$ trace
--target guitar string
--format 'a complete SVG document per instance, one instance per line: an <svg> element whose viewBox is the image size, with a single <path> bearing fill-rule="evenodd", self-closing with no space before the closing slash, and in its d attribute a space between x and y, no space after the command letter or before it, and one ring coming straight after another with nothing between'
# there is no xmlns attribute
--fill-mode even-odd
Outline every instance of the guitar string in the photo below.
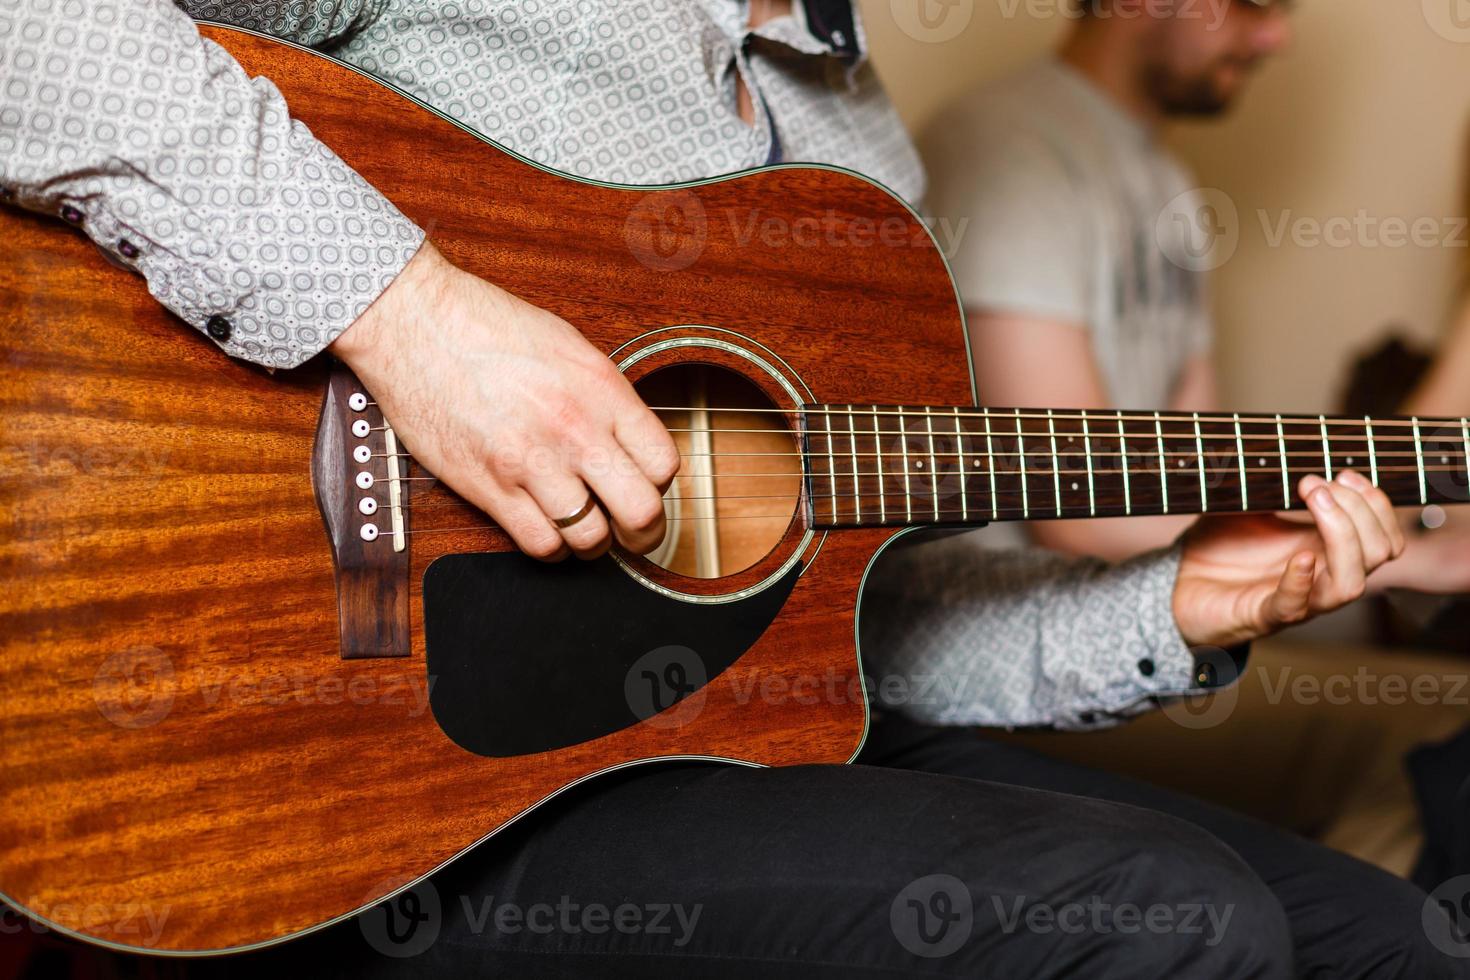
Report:
<svg viewBox="0 0 1470 980"><path fill-rule="evenodd" d="M1374 446L1384 443L1417 443L1421 445L1437 441L1452 444L1454 453L1463 454L1464 430L1457 424L1452 434L1444 435L1423 432L1418 436L1374 436L1372 442ZM1157 439L1159 433L1151 426L1148 431L1133 431L1120 434L1101 431L1084 433L1060 431L1055 433L1056 437L1076 441L1090 439L1095 442L1121 441L1127 439ZM1280 441L1306 443L1321 446L1324 441L1319 429L1311 433L1242 433L1241 440L1248 443L1253 440L1268 442L1274 448ZM935 439L974 438L987 437L1016 440L1017 432L1013 429L983 429L958 433L938 431L933 432ZM832 445L850 444L854 434L861 440L868 440L874 433L860 430L855 433L842 428L807 430L805 434L808 438L830 436ZM1235 443L1238 439L1233 432L1216 434L1166 431L1162 434L1165 440L1177 440L1193 444L1201 440ZM780 429L727 429L723 428L693 429L676 428L669 432L737 433L798 436L804 433ZM927 439L929 433L926 429L909 431L881 430L876 434ZM1329 435L1329 442L1369 445L1366 436ZM1053 434L1048 429L1021 432L1022 437L1049 437ZM935 415L932 421L945 421L954 417ZM810 451L806 455L825 456L830 453ZM737 455L733 454L710 453L685 455ZM845 450L833 450L841 455L851 455ZM1171 452L1167 455L1194 455L1196 454ZM369 430L376 432L384 431L380 425ZM1053 455L1046 452L1037 452L1037 456ZM985 455L979 451L963 455ZM398 456L411 456L411 453L399 453ZM995 455L1016 455L1012 452ZM900 455L895 451L888 455ZM373 454L384 457L389 454ZM1442 446L1438 451L1445 452Z"/></svg>
<svg viewBox="0 0 1470 980"><path fill-rule="evenodd" d="M799 490L789 494L732 494L693 496L678 496L678 502L749 500L776 500L794 502L803 496ZM831 493L814 493L809 497L813 505L820 511L822 502L841 500L859 500L864 496L873 497L872 490L866 494L841 492L841 484L852 479L851 475L840 475L834 479L824 475L822 479L831 481L835 484ZM1024 494L1021 489L998 489L994 498L985 490L972 493L969 489L953 489L945 488L936 496L953 498L963 493L966 497L978 496L982 501L999 500ZM457 503L435 502L411 502L407 505L415 512L425 514L461 509L465 506L475 506L455 495ZM1217 470L1206 470L1206 474L1227 476L1216 490L1221 494L1234 490L1238 486L1233 480L1240 470L1232 468ZM931 490L926 488L906 494L896 490L890 495L903 499L906 495L909 499L930 500L937 495ZM775 517L781 515L712 515L702 518L687 517L682 519L749 519L756 516L765 517ZM1380 472L1418 474L1418 467L1390 468L1380 468ZM1273 480L1280 471L1274 468L1261 469L1247 469L1248 474L1256 473L1269 474ZM1130 470L1130 475L1158 475L1158 470ZM1084 476L1086 471L1061 471L1060 476ZM1426 467L1426 472L1462 472L1458 468L1446 470ZM1095 475L1120 475L1122 471L1094 471ZM1050 478L1054 474L1048 472L1031 474L1032 478ZM1048 516L1043 507L1029 508L1039 516ZM1080 505L1064 505L1064 510L1077 511L1082 510ZM665 498L663 502L665 507L673 505L676 501ZM1081 492L1079 486L1065 492ZM926 476L930 474L919 471L919 475ZM974 476L986 476L983 472ZM947 474L945 479L956 474ZM1272 508L1278 510L1285 508Z"/></svg>
<svg viewBox="0 0 1470 980"><path fill-rule="evenodd" d="M937 523L947 523L977 526L995 522L1028 522L1041 520L1058 519L1054 512L1040 512L1034 507L1028 511L1021 506L1002 504L993 517L990 509L970 508L968 518L965 510L942 506L938 511L938 520L933 520L934 510L925 510L927 521L910 523L901 520L878 521L875 513L841 510L834 515L817 508L812 526L817 529L836 526L861 527L887 527L896 528L930 526ZM694 516L681 514L678 521L717 520L781 520L790 523L802 517L804 508L794 506L791 511L771 514ZM488 530L503 531L499 526L488 521L484 524L446 528L410 528L402 533L410 534L483 532ZM1251 510L1255 515L1279 512L1281 508L1270 510ZM1063 518L1076 518L1076 514L1064 514ZM1231 515L1240 515L1246 512L1230 511ZM1184 511L1194 517L1199 512ZM1107 516L1124 516L1110 512Z"/></svg>
<svg viewBox="0 0 1470 980"><path fill-rule="evenodd" d="M814 478L841 481L857 478L879 478L926 477L937 471L924 468L912 469L886 468L881 470L839 471L835 473L790 471L740 472L717 472L706 475L712 479L775 478L805 479L808 475ZM1053 475L1087 475L1088 469L1061 469L1048 467L1027 471L1030 477L1049 477ZM937 472L970 476L988 476L991 470L987 467L941 467ZM1456 464L1425 463L1424 472L1466 473L1465 466ZM1279 475L1282 467L1278 466L1245 466L1243 472ZM1206 465L1206 474L1237 474L1243 470L1238 465L1215 468ZM1378 466L1379 472L1417 473L1420 467L1414 466ZM1145 474L1159 475L1159 467L1129 466L1127 471L1130 476ZM1182 466L1164 470L1170 474L1196 475L1199 471L1198 466ZM1091 471L1095 475L1122 475L1123 469L1100 469L1094 466ZM1019 468L1002 467L995 470L997 476L1019 474ZM1314 471L1323 467L1288 465L1288 471ZM398 480L439 480L433 476L401 477ZM673 477L692 478L692 473L682 468ZM374 482L388 482L388 477L374 475ZM1312 454L1286 454L1291 458L1304 458ZM836 459L850 458L850 454L839 453ZM1157 453L1148 453L1147 459L1157 459ZM1265 458L1275 458L1280 454L1272 453ZM1115 453L1102 455L1119 456Z"/></svg>
<svg viewBox="0 0 1470 980"><path fill-rule="evenodd" d="M917 417L926 423L925 429L864 431L833 427L829 434L836 441L848 441L854 434L863 440L875 435L928 438L927 422L953 420L953 415L935 415L931 418ZM1121 438L1155 439L1158 433L1151 425L1147 431L1126 432L1122 437L1105 429L1085 433L1062 431L1055 432L1056 437L1072 440L1117 440ZM717 428L668 428L669 433L738 433L776 435L781 434L800 435L804 433L782 429ZM933 436L947 439L959 437L989 437L1016 438L1016 429L964 430L960 432L934 431ZM1235 433L1197 433L1164 431L1164 439L1178 439L1194 442L1198 439L1236 442ZM1309 442L1321 445L1320 423L1312 421L1313 432L1301 434L1284 433L1287 441ZM1457 422L1452 434L1437 436L1421 433L1418 441L1437 439L1458 443L1462 442L1463 432ZM1272 431L1252 434L1242 432L1242 439L1269 440L1274 446L1279 438L1271 421ZM1374 443L1416 441L1414 436L1374 436ZM1338 442L1367 442L1366 436L1330 436ZM827 437L830 431L825 426L820 429L809 429L804 432L808 437ZM1050 428L1023 431L1024 436L1051 437Z"/></svg>
<svg viewBox="0 0 1470 980"><path fill-rule="evenodd" d="M1053 411L1050 415L1044 411L996 408L971 409L965 406L929 406L928 413L921 408L897 406L876 406L870 409L857 409L832 405L814 404L792 409L703 406L648 406L649 411L745 413L792 415L855 416L904 416L916 418L973 418L1011 420L1017 419L1099 421L1137 421L1151 424L1158 422L1241 424L1275 425L1276 416L1257 413L1237 415L1160 414L1152 412L1141 414L1123 414L1131 410L1093 409ZM1280 417L1283 425L1338 426L1359 426L1369 421L1375 427L1438 427L1456 429L1463 426L1467 419L1436 416L1419 418L1393 417L1358 418L1299 414ZM368 401L367 406L377 406L377 401Z"/></svg>
<svg viewBox="0 0 1470 980"><path fill-rule="evenodd" d="M697 411L845 417L850 416L902 416L916 418L952 419L957 418L1063 420L1098 422L1137 421L1152 424L1158 421L1192 425L1196 422L1233 425L1238 421L1242 424L1276 424L1275 415L1242 414L1238 420L1235 415L1175 414L1125 414L1130 410L1064 410L1048 415L1045 411L991 408L975 410L964 407L930 406L927 413L920 407L880 406L873 409L853 409L846 406L816 404L794 409L649 406L650 411L689 412ZM1459 429L1462 418L1424 417L1417 420L1419 428L1436 425ZM1372 426L1411 427L1417 424L1411 417L1370 418ZM1307 415L1282 416L1282 423L1320 426L1325 417ZM1330 426L1363 426L1365 418L1327 416L1324 421Z"/></svg>
<svg viewBox="0 0 1470 980"><path fill-rule="evenodd" d="M798 458L825 460L829 458L898 458L912 455L985 459L993 458L1000 459L1024 456L1028 458L1043 459L1071 456L1146 458L1160 458L1157 451L1141 450L1126 452L1095 449L1089 453L1079 449L1068 452L1028 451L1024 453L975 449L967 451L937 449L932 453L921 451L852 452L835 439L830 451L778 452L743 452L719 451L704 453L679 453L681 458L716 458L755 457ZM1463 445L1451 446L1425 446L1415 451L1375 451L1347 449L1331 454L1333 460L1375 455L1378 459L1411 459L1437 455L1443 458L1465 458ZM1269 441L1272 448L1241 452L1206 453L1205 456L1236 458L1254 456L1272 458L1280 457L1326 459L1321 450L1281 453L1277 447L1280 441L1274 438ZM1197 459L1201 454L1196 450L1165 450L1164 458L1184 462ZM370 458L414 458L412 453L375 454ZM1146 439L1151 442L1154 437L1151 433ZM1320 437L1316 440L1301 440L1320 443ZM942 438L937 431L933 437Z"/></svg>

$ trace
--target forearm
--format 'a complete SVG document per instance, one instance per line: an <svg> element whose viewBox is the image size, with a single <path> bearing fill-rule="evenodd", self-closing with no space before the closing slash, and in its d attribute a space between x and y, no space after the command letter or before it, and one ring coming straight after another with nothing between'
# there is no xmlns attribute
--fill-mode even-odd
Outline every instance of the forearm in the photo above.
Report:
<svg viewBox="0 0 1470 980"><path fill-rule="evenodd" d="M144 275L152 294L187 322L204 331L227 353L273 367L293 367L324 348L370 305L419 247L423 233L288 114L283 97L267 79L250 79L224 49L200 37L191 19L166 0L137 0L114 7L90 2L26 0L0 12L10 97L0 133L0 183L12 203L69 220L116 260Z"/></svg>

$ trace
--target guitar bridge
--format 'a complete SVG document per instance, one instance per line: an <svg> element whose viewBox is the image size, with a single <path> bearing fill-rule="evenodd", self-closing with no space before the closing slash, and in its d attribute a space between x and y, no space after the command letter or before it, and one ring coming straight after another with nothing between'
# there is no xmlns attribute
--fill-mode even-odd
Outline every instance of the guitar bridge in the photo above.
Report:
<svg viewBox="0 0 1470 980"><path fill-rule="evenodd" d="M408 506L405 456L394 432L354 374L339 364L330 373L311 461L313 487L333 554L339 610L340 650L344 659L410 656Z"/></svg>

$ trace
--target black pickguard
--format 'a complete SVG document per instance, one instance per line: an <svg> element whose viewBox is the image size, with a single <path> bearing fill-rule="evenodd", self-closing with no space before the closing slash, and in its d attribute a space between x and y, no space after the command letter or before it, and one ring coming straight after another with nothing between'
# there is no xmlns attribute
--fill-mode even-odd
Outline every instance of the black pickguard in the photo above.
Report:
<svg viewBox="0 0 1470 980"><path fill-rule="evenodd" d="M742 656L776 618L802 571L798 565L756 595L732 602L699 604L662 596L638 583L610 558L546 564L517 553L448 555L435 560L424 573L423 607L431 708L444 733L461 747L483 756L506 757L564 748L626 728L697 692Z"/></svg>

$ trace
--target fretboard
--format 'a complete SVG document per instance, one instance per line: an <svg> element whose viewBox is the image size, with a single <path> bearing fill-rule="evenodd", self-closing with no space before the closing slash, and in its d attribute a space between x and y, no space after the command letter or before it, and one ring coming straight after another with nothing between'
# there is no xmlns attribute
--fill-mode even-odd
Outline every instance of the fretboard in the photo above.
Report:
<svg viewBox="0 0 1470 980"><path fill-rule="evenodd" d="M1324 416L845 405L808 405L803 408L805 471L811 514L817 527L973 525L989 522L1176 514L1263 512L1305 509L1296 485L1307 474L1331 477L1348 468L1361 472L1400 506L1470 502L1470 423L1466 419L1346 418Z"/></svg>

